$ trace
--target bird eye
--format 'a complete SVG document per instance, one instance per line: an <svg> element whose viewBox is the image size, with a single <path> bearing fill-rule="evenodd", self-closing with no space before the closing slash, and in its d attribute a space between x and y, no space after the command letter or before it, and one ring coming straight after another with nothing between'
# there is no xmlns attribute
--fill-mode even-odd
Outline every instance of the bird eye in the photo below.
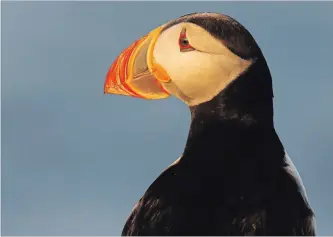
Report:
<svg viewBox="0 0 333 237"><path fill-rule="evenodd" d="M181 33L180 32L179 43L180 51L183 52L191 51L195 49L190 45L189 39L188 41L186 34L186 29L183 29Z"/></svg>
<svg viewBox="0 0 333 237"><path fill-rule="evenodd" d="M189 42L187 38L184 38L180 39L180 42L181 46L186 47L189 45Z"/></svg>

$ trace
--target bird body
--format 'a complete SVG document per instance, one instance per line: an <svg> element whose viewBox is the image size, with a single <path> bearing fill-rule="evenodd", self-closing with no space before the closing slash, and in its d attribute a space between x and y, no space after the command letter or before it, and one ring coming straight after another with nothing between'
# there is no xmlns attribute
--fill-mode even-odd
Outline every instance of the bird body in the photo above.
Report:
<svg viewBox="0 0 333 237"><path fill-rule="evenodd" d="M292 163L272 126L251 123L253 118L249 115L250 121L224 118L220 116L224 107L218 107L221 103L212 101L200 108L192 108L192 121L188 139L183 156L156 179L137 204L128 219L123 231L122 235L175 235L179 236L188 235L198 236L205 235L209 236L242 235L290 236L295 235L314 235L314 225L313 213L308 203L304 188ZM231 116L237 116L230 111Z"/></svg>
<svg viewBox="0 0 333 237"><path fill-rule="evenodd" d="M292 176L282 170L278 173L278 183L274 191L269 191L269 187L262 191L263 186L257 184L254 177L237 177L229 175L236 180L230 182L222 179L229 173L225 172L224 177L218 174L200 175L207 166L197 165L190 169L181 163L167 169L150 187L135 207L127 221L121 235L148 236L152 235L187 236L221 236L230 235L239 236L246 235L289 236L314 235L313 222L313 214L303 197L299 189ZM259 177L269 175L262 173ZM233 185L237 185L241 189L237 189ZM221 168L220 172L226 170Z"/></svg>
<svg viewBox="0 0 333 237"><path fill-rule="evenodd" d="M149 35L143 42L148 42L148 51L144 46L140 46L136 55L147 51L147 65L136 63L138 56L134 56L132 66L133 78L139 78L135 83L140 82L141 75L135 73L146 66L159 83L160 90L145 81L145 90L135 90L139 84L134 85L134 80L119 76L122 88L115 86L114 78L118 65L114 66L109 72L105 88L107 93L120 93L133 96L135 92L148 99L165 98L171 93L189 106L191 113L191 125L186 145L182 156L168 168L153 182L133 209L124 227L122 235L178 235L208 236L223 235L315 235L314 214L308 202L303 184L295 168L285 150L275 130L273 120L273 101L272 78L265 59L260 49L248 31L236 21L224 15L212 13L196 13L181 17L164 25L161 29ZM174 44L179 39L178 44Z"/></svg>

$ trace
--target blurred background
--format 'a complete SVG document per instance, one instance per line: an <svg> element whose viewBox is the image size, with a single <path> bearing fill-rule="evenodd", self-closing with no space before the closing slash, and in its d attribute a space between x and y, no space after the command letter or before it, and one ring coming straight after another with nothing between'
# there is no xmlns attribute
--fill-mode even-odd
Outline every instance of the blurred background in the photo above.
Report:
<svg viewBox="0 0 333 237"><path fill-rule="evenodd" d="M275 97L275 123L278 134L301 175L305 184L310 202L316 213L318 235L333 235L333 202L333 171L333 125L333 78L333 46L333 2L116 2L2 2L2 66L1 79L2 141L2 235L120 235L124 223L135 203L159 174L181 155L188 134L190 114L186 106L174 98L157 101L147 101L103 94L104 79L110 65L118 54L136 39L162 24L187 13L209 11L224 13L240 21L254 36L266 57L273 77Z"/></svg>

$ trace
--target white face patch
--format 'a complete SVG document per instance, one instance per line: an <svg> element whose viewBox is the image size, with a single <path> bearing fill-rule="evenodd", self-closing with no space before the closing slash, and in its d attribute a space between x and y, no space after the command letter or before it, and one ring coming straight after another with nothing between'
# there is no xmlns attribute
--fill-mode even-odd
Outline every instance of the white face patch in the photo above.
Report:
<svg viewBox="0 0 333 237"><path fill-rule="evenodd" d="M250 65L251 61L244 60L231 52L223 43L212 36L204 29L192 23L180 23L164 31L159 37L155 46L153 55L156 62L162 66L168 73L171 79L170 83L163 84L169 92L191 106L199 104L211 100ZM181 52L179 47L178 40L183 29L186 29L187 38L190 44L196 50L185 52Z"/></svg>

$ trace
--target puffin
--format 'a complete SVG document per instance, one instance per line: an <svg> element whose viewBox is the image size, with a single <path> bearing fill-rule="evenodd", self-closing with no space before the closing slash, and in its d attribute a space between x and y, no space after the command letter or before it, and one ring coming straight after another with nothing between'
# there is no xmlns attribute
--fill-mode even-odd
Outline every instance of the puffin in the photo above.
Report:
<svg viewBox="0 0 333 237"><path fill-rule="evenodd" d="M273 116L273 93L271 72L261 50L252 35L241 23L227 15L213 12L200 12L185 15L161 25L133 43L117 57L107 73L104 85L104 93L121 95L150 100L164 99L173 95L188 106L191 114L190 129L184 150L181 156L157 177L135 205L123 227L122 236L230 236L260 235L271 236L315 236L315 216L308 199L302 180L279 138L274 127Z"/></svg>

